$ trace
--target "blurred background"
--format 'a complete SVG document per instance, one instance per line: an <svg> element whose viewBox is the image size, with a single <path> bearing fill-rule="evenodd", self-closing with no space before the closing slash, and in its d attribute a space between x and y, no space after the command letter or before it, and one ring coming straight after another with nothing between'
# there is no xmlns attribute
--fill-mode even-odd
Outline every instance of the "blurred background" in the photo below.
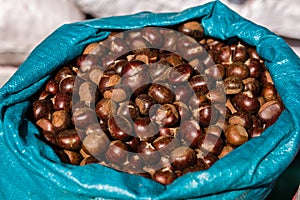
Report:
<svg viewBox="0 0 300 200"><path fill-rule="evenodd" d="M213 0L174 0L170 1L158 0L154 0L150 1L146 0L100 0L30 0L25 1L13 0L0 0L0 87L11 77L18 67L28 56L33 49L58 27L64 24L96 18L131 14L143 11L160 12L176 12L181 11L187 8L203 4ZM300 56L300 0L221 0L222 2L242 16L252 21L269 29L284 38L298 56ZM298 189L300 182L300 155L298 154L294 161L285 172L281 175L268 199L270 200L277 199L292 199Z"/></svg>

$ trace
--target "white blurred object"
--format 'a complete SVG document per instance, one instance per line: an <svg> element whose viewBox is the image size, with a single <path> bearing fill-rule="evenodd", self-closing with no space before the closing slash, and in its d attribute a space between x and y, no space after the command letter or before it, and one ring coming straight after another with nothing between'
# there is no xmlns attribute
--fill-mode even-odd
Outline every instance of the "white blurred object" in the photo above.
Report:
<svg viewBox="0 0 300 200"><path fill-rule="evenodd" d="M300 35L300 0L223 0L219 0L230 8L245 18L249 19L255 23L265 27L277 34L289 38L296 39L296 41L289 43L296 53L300 55L299 45ZM132 14L144 11L150 11L155 13L160 12L176 12L184 10L184 9L200 5L210 2L215 0L174 0L170 1L162 0L120 0L73 0L79 6L82 11L91 15L94 17L103 17ZM294 43L297 46L293 46Z"/></svg>
<svg viewBox="0 0 300 200"><path fill-rule="evenodd" d="M23 62L31 50L57 28L63 24L77 21L84 20L85 16L75 4L72 0L25 0L27 1L19 0L0 0L0 65L18 65Z"/></svg>
<svg viewBox="0 0 300 200"><path fill-rule="evenodd" d="M188 8L192 7L196 5L200 5L202 1L200 0L185 0L187 1L179 0L173 0L169 1L163 0L73 0L79 6L82 11L91 15L94 17L103 17L116 16L132 14L144 11L148 11L156 13L161 12L174 12L181 11Z"/></svg>
<svg viewBox="0 0 300 200"><path fill-rule="evenodd" d="M0 88L7 82L12 75L16 72L17 68L18 67L6 66L0 66Z"/></svg>

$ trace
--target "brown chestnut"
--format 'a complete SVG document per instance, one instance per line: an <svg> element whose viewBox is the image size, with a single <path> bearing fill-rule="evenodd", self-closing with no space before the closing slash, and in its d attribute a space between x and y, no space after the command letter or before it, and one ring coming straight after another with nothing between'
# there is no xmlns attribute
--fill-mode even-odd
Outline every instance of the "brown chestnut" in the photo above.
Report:
<svg viewBox="0 0 300 200"><path fill-rule="evenodd" d="M159 125L162 127L172 127L176 125L180 118L178 111L174 105L170 104L163 104L157 109L154 117L154 121Z"/></svg>
<svg viewBox="0 0 300 200"><path fill-rule="evenodd" d="M262 96L264 97L265 101L269 101L276 100L277 98L277 92L275 86L272 84L267 84L269 85L265 85L262 90Z"/></svg>
<svg viewBox="0 0 300 200"><path fill-rule="evenodd" d="M203 132L200 126L196 120L190 119L191 120L186 120L182 122L180 127L180 131L179 133L181 138L186 144L186 145L191 147L194 148L198 146L198 143L200 138L203 133Z"/></svg>
<svg viewBox="0 0 300 200"><path fill-rule="evenodd" d="M260 104L256 96L250 91L246 91L235 95L232 99L232 101L237 110L239 110L248 113L252 114L256 114L260 108Z"/></svg>
<svg viewBox="0 0 300 200"><path fill-rule="evenodd" d="M108 162L113 164L120 165L121 165L127 161L128 155L128 146L123 141L119 140L116 140L111 142L107 150L106 149L105 157Z"/></svg>
<svg viewBox="0 0 300 200"><path fill-rule="evenodd" d="M156 102L152 97L146 94L142 94L138 95L135 99L135 104L138 108L139 112L143 115L149 115L149 111L150 109Z"/></svg>
<svg viewBox="0 0 300 200"><path fill-rule="evenodd" d="M161 169L160 169L156 171L155 172L152 177L153 179L154 180L164 185L167 185L172 183L177 177L177 175L169 168L163 168Z"/></svg>
<svg viewBox="0 0 300 200"><path fill-rule="evenodd" d="M65 110L60 110L52 113L52 121L51 121L56 130L59 132L69 128L71 128L71 117L69 113Z"/></svg>
<svg viewBox="0 0 300 200"><path fill-rule="evenodd" d="M101 158L104 153L106 150L110 142L109 139L106 134L102 133L91 133L85 137L82 143L82 148L84 152L89 155L93 155L96 158Z"/></svg>
<svg viewBox="0 0 300 200"><path fill-rule="evenodd" d="M245 112L240 111L235 113L228 119L229 124L238 124L242 126L247 129L250 129L248 128L252 127L252 118L249 114Z"/></svg>
<svg viewBox="0 0 300 200"><path fill-rule="evenodd" d="M196 154L194 151L194 150L187 146L182 146L175 149L171 152L170 157L171 164L175 169L176 170L182 170L187 167L192 165L196 164Z"/></svg>
<svg viewBox="0 0 300 200"><path fill-rule="evenodd" d="M203 75L196 75L192 77L189 82L192 88L195 92L195 93L199 92L203 94L207 92L210 88L210 84L207 77Z"/></svg>
<svg viewBox="0 0 300 200"><path fill-rule="evenodd" d="M78 134L76 130L74 129L68 129L58 133L58 134L56 138L57 144L60 147L64 149L71 150L78 150L80 149L82 144L81 139Z"/></svg>
<svg viewBox="0 0 300 200"><path fill-rule="evenodd" d="M258 116L261 120L269 125L273 124L278 118L283 110L283 107L281 103L276 100L272 100L274 101L269 101L262 105L258 112Z"/></svg>
<svg viewBox="0 0 300 200"><path fill-rule="evenodd" d="M142 141L148 141L152 139L158 132L158 128L156 124L155 123L151 121L149 117L139 117L134 121L134 125L133 125L135 132L136 136Z"/></svg>
<svg viewBox="0 0 300 200"><path fill-rule="evenodd" d="M227 77L227 78L223 80L224 88L225 93L228 95L237 94L243 91L243 87L244 87L242 80L236 77Z"/></svg>
<svg viewBox="0 0 300 200"><path fill-rule="evenodd" d="M107 119L113 115L116 111L117 106L115 102L110 99L103 98L96 104L95 111L98 117L106 121Z"/></svg>
<svg viewBox="0 0 300 200"><path fill-rule="evenodd" d="M55 80L52 79L48 81L45 88L45 91L53 95L55 95L59 90L59 82Z"/></svg>
<svg viewBox="0 0 300 200"><path fill-rule="evenodd" d="M198 108L193 111L193 118L199 122L200 126L206 127L212 124L216 123L220 115L217 109L213 107L209 104L205 104Z"/></svg>
<svg viewBox="0 0 300 200"><path fill-rule="evenodd" d="M160 104L165 104L174 102L175 98L175 94L172 91L172 90L162 84L156 83L155 83L151 85L148 91L148 95L152 97L154 100Z"/></svg>
<svg viewBox="0 0 300 200"><path fill-rule="evenodd" d="M240 79L243 79L248 77L249 73L249 69L244 63L240 62L235 62L226 67L226 77L236 77Z"/></svg>
<svg viewBox="0 0 300 200"><path fill-rule="evenodd" d="M243 126L234 124L228 126L225 131L225 136L228 143L233 145L235 146L239 146L243 144L248 141L248 134L246 130Z"/></svg>
<svg viewBox="0 0 300 200"><path fill-rule="evenodd" d="M38 100L33 103L33 114L36 121L42 118L49 119L51 119L51 115L53 111L53 106L50 100L46 100L46 99L44 100Z"/></svg>
<svg viewBox="0 0 300 200"><path fill-rule="evenodd" d="M188 64L183 64L175 67L170 71L169 76L169 81L174 84L180 84L186 81L188 81L192 74L193 70L192 66L191 66Z"/></svg>
<svg viewBox="0 0 300 200"><path fill-rule="evenodd" d="M201 40L203 38L204 34L204 30L202 26L199 22L195 21L192 21L184 23L178 27L178 31L182 33L192 37L196 39L197 40Z"/></svg>
<svg viewBox="0 0 300 200"><path fill-rule="evenodd" d="M132 138L133 132L133 127L131 123L126 117L122 116L115 115L110 117L107 122L108 128L109 131L111 136L117 140L128 141Z"/></svg>

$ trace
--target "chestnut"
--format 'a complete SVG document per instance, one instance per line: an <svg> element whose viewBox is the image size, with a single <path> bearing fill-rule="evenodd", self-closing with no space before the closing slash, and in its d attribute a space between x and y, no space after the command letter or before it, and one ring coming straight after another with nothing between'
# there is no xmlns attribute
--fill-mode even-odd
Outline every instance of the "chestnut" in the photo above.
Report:
<svg viewBox="0 0 300 200"><path fill-rule="evenodd" d="M121 165L127 161L128 157L128 146L123 141L119 140L115 140L111 142L105 153L105 157L108 162L113 164L120 165Z"/></svg>
<svg viewBox="0 0 300 200"><path fill-rule="evenodd" d="M169 81L173 84L179 84L189 80L190 76L191 77L193 70L192 66L188 64L182 64L175 67L170 71L169 76Z"/></svg>
<svg viewBox="0 0 300 200"><path fill-rule="evenodd" d="M99 163L99 159L98 161L95 157L91 156L88 156L90 157L83 158L80 163L79 165L81 166L94 163Z"/></svg>
<svg viewBox="0 0 300 200"><path fill-rule="evenodd" d="M195 92L195 93L199 92L203 94L207 92L210 88L210 83L208 82L208 78L204 75L196 75L192 77L189 82L191 86L191 87Z"/></svg>
<svg viewBox="0 0 300 200"><path fill-rule="evenodd" d="M103 98L96 104L95 111L98 117L106 121L109 118L116 112L117 106L115 102L110 99Z"/></svg>
<svg viewBox="0 0 300 200"><path fill-rule="evenodd" d="M225 131L225 136L228 143L233 145L235 146L239 146L243 144L248 141L249 136L246 130L243 126L234 124L228 126Z"/></svg>
<svg viewBox="0 0 300 200"><path fill-rule="evenodd" d="M74 124L76 128L83 129L84 129L89 125L97 122L97 120L96 115L94 110L90 108L83 107L78 109L74 112L73 113L72 118L73 124Z"/></svg>
<svg viewBox="0 0 300 200"><path fill-rule="evenodd" d="M128 92L129 94L128 88L120 86L117 86L112 88L106 89L103 93L103 97L105 98L109 98L116 102L120 102L124 101L128 99Z"/></svg>
<svg viewBox="0 0 300 200"><path fill-rule="evenodd" d="M33 112L34 118L36 121L42 118L51 119L51 115L53 111L53 106L50 100L44 99L46 100L38 100L33 103Z"/></svg>
<svg viewBox="0 0 300 200"><path fill-rule="evenodd" d="M73 76L69 76L71 77L67 77L61 80L59 84L59 90L64 93L71 94L72 94L73 90L73 88L75 81L75 77Z"/></svg>
<svg viewBox="0 0 300 200"><path fill-rule="evenodd" d="M106 134L102 133L91 133L85 137L82 143L82 148L85 153L86 151L86 154L94 156L96 158L101 158L102 156L105 152L110 142L109 139Z"/></svg>
<svg viewBox="0 0 300 200"><path fill-rule="evenodd" d="M146 93L149 88L151 80L151 78L147 72L145 71L139 71L138 73L133 76L123 76L122 79L122 85L123 83L124 87L128 87L133 93L134 96L138 96L139 94Z"/></svg>
<svg viewBox="0 0 300 200"><path fill-rule="evenodd" d="M64 150L64 152L68 157L70 161L70 164L77 165L79 165L83 158L81 154L77 152L68 150Z"/></svg>
<svg viewBox="0 0 300 200"><path fill-rule="evenodd" d="M133 132L133 127L131 123L127 118L123 116L119 116L115 115L110 117L107 122L108 129L110 133L111 136L115 139L124 141L128 141L132 138Z"/></svg>
<svg viewBox="0 0 300 200"><path fill-rule="evenodd" d="M273 124L278 118L283 110L283 107L281 103L276 100L271 100L273 101L269 101L262 105L258 112L258 116L261 120L269 125Z"/></svg>
<svg viewBox="0 0 300 200"><path fill-rule="evenodd" d="M194 148L198 146L198 143L200 138L203 133L203 132L200 126L196 120L190 119L191 120L186 120L181 123L180 130L179 134L181 139L187 144L185 145L192 147L190 148Z"/></svg>
<svg viewBox="0 0 300 200"><path fill-rule="evenodd" d="M161 156L159 152L154 148L152 144L146 141L141 141L139 145L137 147L137 151L143 160L145 164L155 164L160 161Z"/></svg>
<svg viewBox="0 0 300 200"><path fill-rule="evenodd" d="M199 122L200 126L206 127L212 124L216 123L220 115L217 109L213 107L209 104L205 104L200 107L194 110L193 113L193 118Z"/></svg>
<svg viewBox="0 0 300 200"><path fill-rule="evenodd" d="M86 126L85 133L87 135L96 133L100 134L104 133L105 129L104 131L103 128L102 128L100 123L98 122L94 123L91 123Z"/></svg>
<svg viewBox="0 0 300 200"><path fill-rule="evenodd" d="M195 109L202 106L203 105L204 105L208 103L208 100L207 95L200 92L198 92L194 94L190 99L188 104L190 109L191 110L193 111Z"/></svg>
<svg viewBox="0 0 300 200"><path fill-rule="evenodd" d="M225 63L230 63L232 59L232 52L229 46L224 46L223 48L222 46L216 55L214 61L215 59L216 63L222 64Z"/></svg>
<svg viewBox="0 0 300 200"><path fill-rule="evenodd" d="M114 72L108 72L110 73L106 72L108 73L104 73L100 80L98 87L100 92L103 94L106 89L113 87L117 85L121 82L121 78L120 75L119 75Z"/></svg>
<svg viewBox="0 0 300 200"><path fill-rule="evenodd" d="M128 52L129 50L128 45L127 47L126 41L125 41L121 38L116 37L112 39L110 43L110 51L117 55L121 55L120 56Z"/></svg>
<svg viewBox="0 0 300 200"><path fill-rule="evenodd" d="M163 44L163 49L165 49L169 51L171 51L171 52L176 50L176 45L181 36L180 34L179 34L175 31L167 31L167 32L163 34L164 41Z"/></svg>
<svg viewBox="0 0 300 200"><path fill-rule="evenodd" d="M225 104L226 100L226 96L224 92L222 91L215 90L211 90L205 94L207 98L211 103L216 104Z"/></svg>
<svg viewBox="0 0 300 200"><path fill-rule="evenodd" d="M185 64L185 63L182 57L175 53L171 53L167 55L166 58L164 58L171 66L171 67L173 66L174 67ZM161 59L163 59L162 57Z"/></svg>
<svg viewBox="0 0 300 200"><path fill-rule="evenodd" d="M177 101L172 104L176 107L176 108L179 114L180 120L184 120L189 119L192 114L192 113L189 108L186 104L182 102Z"/></svg>
<svg viewBox="0 0 300 200"><path fill-rule="evenodd" d="M58 82L58 83L62 80L67 77L73 76L74 74L73 72L69 67L65 66L61 68L56 74L54 80Z"/></svg>
<svg viewBox="0 0 300 200"><path fill-rule="evenodd" d="M53 102L53 106L54 110L64 110L71 111L71 96L67 94L59 92L59 93L56 94L52 100Z"/></svg>
<svg viewBox="0 0 300 200"><path fill-rule="evenodd" d="M170 71L172 70L172 66L169 62L162 60L161 60L157 62L149 65L148 69L147 69L152 80L155 84L155 82L164 81L168 79Z"/></svg>
<svg viewBox="0 0 300 200"><path fill-rule="evenodd" d="M142 29L141 36L145 39L151 44L152 48L158 48L162 46L163 44L163 36L160 34L158 29L151 27L146 27Z"/></svg>
<svg viewBox="0 0 300 200"><path fill-rule="evenodd" d="M245 63L249 69L249 77L255 78L259 78L261 75L263 70L263 66L260 61L259 59L254 58L250 58L248 62L247 60Z"/></svg>
<svg viewBox="0 0 300 200"><path fill-rule="evenodd" d="M232 101L236 109L238 110L252 114L256 114L260 108L260 104L256 96L250 91L246 91L235 95L232 99Z"/></svg>
<svg viewBox="0 0 300 200"><path fill-rule="evenodd" d="M80 56L76 59L76 66L78 66L80 68L85 66L89 66L96 65L98 64L100 59L98 58L100 57L94 54L84 54Z"/></svg>
<svg viewBox="0 0 300 200"><path fill-rule="evenodd" d="M159 135L162 136L166 136L166 135L175 137L179 131L179 127L172 128L166 127L164 127L159 130Z"/></svg>
<svg viewBox="0 0 300 200"><path fill-rule="evenodd" d="M199 22L195 21L192 21L184 23L178 27L178 31L182 33L192 37L196 39L197 40L201 40L203 38L204 34L204 30L202 26Z"/></svg>
<svg viewBox="0 0 300 200"><path fill-rule="evenodd" d="M259 81L255 78L250 78L252 77L244 79L242 81L244 85L244 91L251 91L254 95L258 95L260 91L261 90Z"/></svg>
<svg viewBox="0 0 300 200"><path fill-rule="evenodd" d="M194 151L194 150L187 146L182 146L175 149L171 152L170 157L171 164L175 169L176 170L182 170L188 166L196 164L196 154Z"/></svg>
<svg viewBox="0 0 300 200"><path fill-rule="evenodd" d="M129 77L136 75L138 73L147 69L147 67L145 63L139 60L132 60L128 62L127 62L125 66L123 67L122 71L122 75L127 76L131 76Z"/></svg>
<svg viewBox="0 0 300 200"><path fill-rule="evenodd" d="M125 116L126 118L134 120L139 116L139 110L136 104L131 101L126 101L119 103L119 106L117 111L117 115Z"/></svg>
<svg viewBox="0 0 300 200"><path fill-rule="evenodd" d="M57 131L59 132L69 128L71 128L71 117L69 113L65 110L60 110L52 113L52 120L51 122Z"/></svg>
<svg viewBox="0 0 300 200"><path fill-rule="evenodd" d="M135 104L138 108L139 112L143 115L149 115L149 111L150 109L156 102L152 97L146 94L142 94L138 95L135 99Z"/></svg>
<svg viewBox="0 0 300 200"><path fill-rule="evenodd" d="M172 136L166 135L162 136L160 136L154 140L152 144L153 144L154 148L158 151L160 151L160 153L163 157L165 155L169 155L169 153L177 147L178 147L179 143L178 143L176 138Z"/></svg>
<svg viewBox="0 0 300 200"><path fill-rule="evenodd" d="M172 183L177 177L177 175L169 168L163 168L161 169L160 169L156 171L155 172L152 177L153 179L154 180L164 185L167 185Z"/></svg>
<svg viewBox="0 0 300 200"><path fill-rule="evenodd" d="M60 147L64 149L71 150L78 150L80 149L82 144L81 139L78 134L76 130L74 129L68 129L58 133L56 139L56 144Z"/></svg>
<svg viewBox="0 0 300 200"><path fill-rule="evenodd" d="M219 160L217 156L214 154L210 152L206 153L202 158L197 158L199 159L197 160L202 159L207 166L208 168L212 166L213 164Z"/></svg>
<svg viewBox="0 0 300 200"><path fill-rule="evenodd" d="M170 104L163 104L157 109L154 118L154 120L159 126L164 127L171 127L175 126L178 122L180 118L178 111L174 105Z"/></svg>
<svg viewBox="0 0 300 200"><path fill-rule="evenodd" d="M59 90L59 82L55 80L52 79L48 81L45 88L45 91L53 95L55 95Z"/></svg>
<svg viewBox="0 0 300 200"><path fill-rule="evenodd" d="M252 127L252 118L249 114L245 112L240 111L235 113L228 119L229 124L238 124L242 126L247 129L250 129L248 128Z"/></svg>
<svg viewBox="0 0 300 200"><path fill-rule="evenodd" d="M172 91L172 90L162 84L156 83L155 83L151 85L148 91L148 95L152 97L154 100L160 104L166 104L174 102L175 98L175 94Z"/></svg>
<svg viewBox="0 0 300 200"><path fill-rule="evenodd" d="M37 122L36 120L36 125L38 125L43 131L44 132L49 132L55 134L55 130L56 132L55 128L49 119L43 118L39 119Z"/></svg>
<svg viewBox="0 0 300 200"><path fill-rule="evenodd" d="M136 136L142 141L148 141L152 139L158 133L158 129L157 125L153 122L151 121L149 117L139 117L134 121L134 125L133 125Z"/></svg>
<svg viewBox="0 0 300 200"><path fill-rule="evenodd" d="M206 68L204 72L206 76L213 79L214 80L222 80L224 78L225 74L225 69L224 65L220 64L217 64Z"/></svg>
<svg viewBox="0 0 300 200"><path fill-rule="evenodd" d="M99 93L96 85L90 82L86 81L79 85L78 92L80 101L89 102L96 102L98 99ZM74 96L74 93L73 94Z"/></svg>
<svg viewBox="0 0 300 200"><path fill-rule="evenodd" d="M137 154L129 154L128 161L124 163L122 167L122 171L132 174L136 174L145 173L144 169L143 171L144 163L141 157Z"/></svg>
<svg viewBox="0 0 300 200"><path fill-rule="evenodd" d="M217 155L222 151L223 145L222 133L222 129L220 127L216 126L209 126L207 131L206 134L202 134L199 140L198 147L199 148L205 151L210 152L216 155Z"/></svg>
<svg viewBox="0 0 300 200"><path fill-rule="evenodd" d="M181 85L177 85L174 89L175 99L175 101L183 102L184 103L188 103L191 97L194 93L194 92L190 86L189 84L179 84Z"/></svg>
<svg viewBox="0 0 300 200"><path fill-rule="evenodd" d="M267 84L269 85L265 85L262 90L262 95L265 100L265 101L269 101L276 100L277 98L277 92L275 86L272 84Z"/></svg>
<svg viewBox="0 0 300 200"><path fill-rule="evenodd" d="M224 90L227 95L237 94L243 91L244 86L242 80L240 78L234 77L227 77L227 78L223 80Z"/></svg>
<svg viewBox="0 0 300 200"><path fill-rule="evenodd" d="M233 63L226 67L226 77L236 77L240 79L243 79L248 77L249 73L249 69L244 63L240 62L233 62Z"/></svg>
<svg viewBox="0 0 300 200"><path fill-rule="evenodd" d="M244 62L248 59L249 55L248 56L247 48L243 45L240 43L237 45L236 45L234 49L232 58L233 62Z"/></svg>

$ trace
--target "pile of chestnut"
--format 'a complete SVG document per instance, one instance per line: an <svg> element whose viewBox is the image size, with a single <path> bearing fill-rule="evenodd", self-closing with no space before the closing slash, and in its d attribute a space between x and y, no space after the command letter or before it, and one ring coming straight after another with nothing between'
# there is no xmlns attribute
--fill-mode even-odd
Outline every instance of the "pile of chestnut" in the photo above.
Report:
<svg viewBox="0 0 300 200"><path fill-rule="evenodd" d="M106 40L90 44L85 48L83 53L71 62L61 66L46 83L32 104L32 118L41 132L41 139L51 146L63 162L76 165L85 165L91 163L98 163L125 172L150 178L164 185L172 183L175 179L187 173L207 169L224 156L250 139L262 135L263 131L275 122L283 110L284 106L277 92L271 77L264 64L264 60L259 56L254 47L236 39L225 41L205 36L202 25L196 21L189 21L170 28L147 27L142 29L111 33Z"/></svg>

